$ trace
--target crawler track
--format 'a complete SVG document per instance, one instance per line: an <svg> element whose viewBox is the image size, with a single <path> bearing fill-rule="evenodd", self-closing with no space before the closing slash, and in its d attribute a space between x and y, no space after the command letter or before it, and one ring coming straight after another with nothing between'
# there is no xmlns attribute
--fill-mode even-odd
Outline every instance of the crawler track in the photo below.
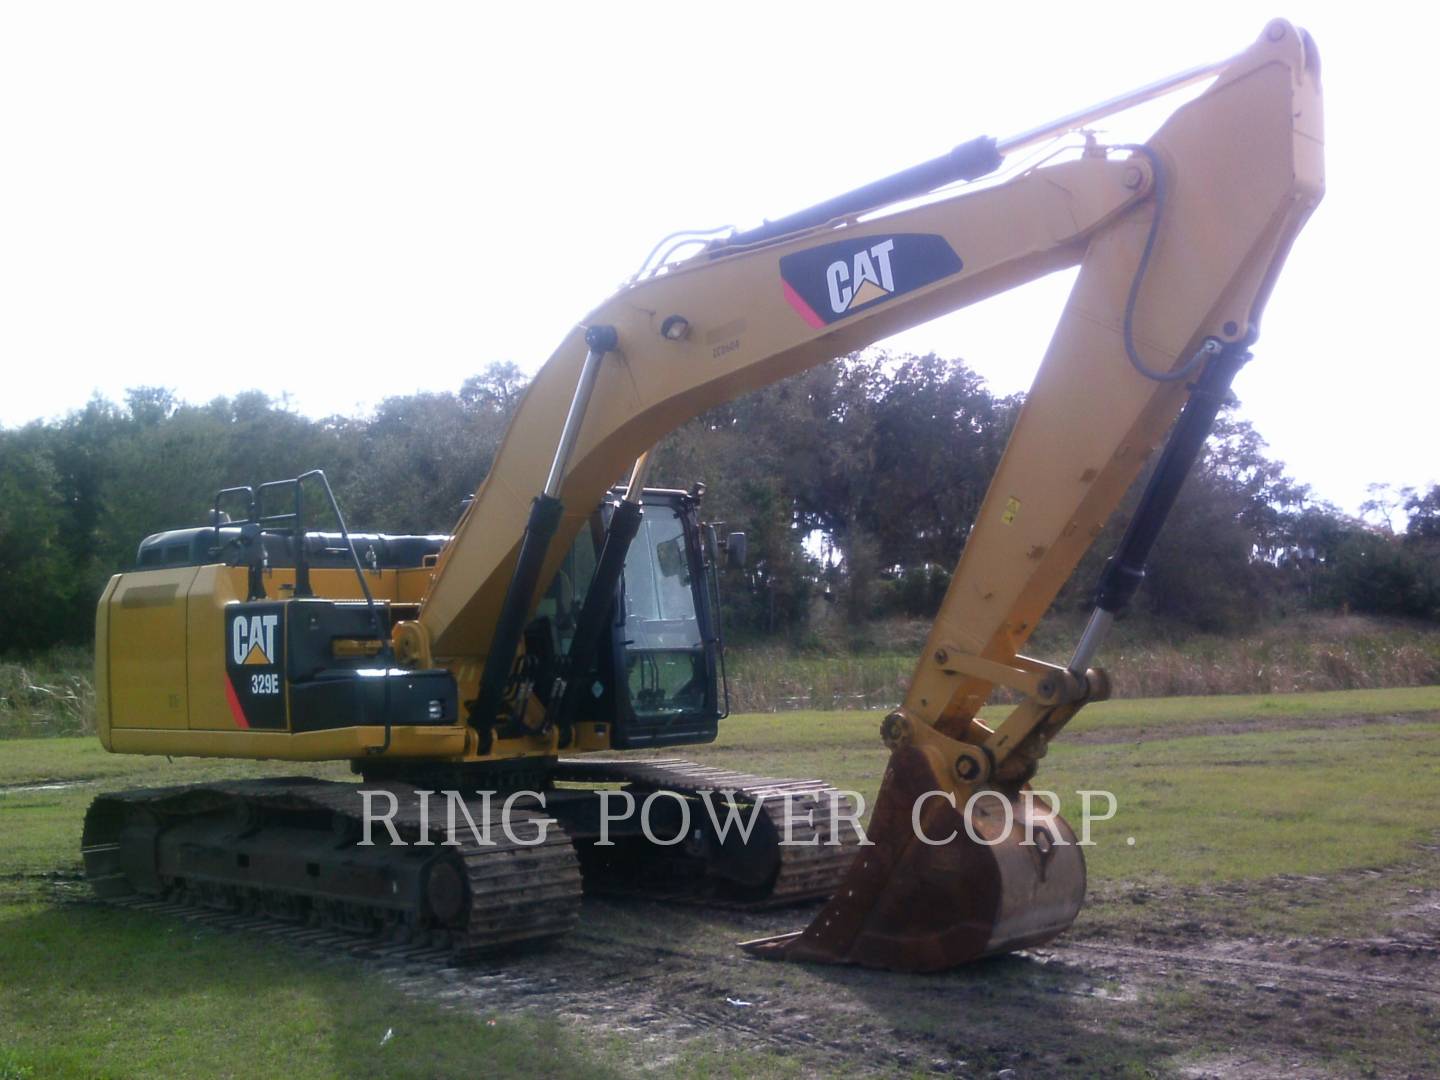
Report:
<svg viewBox="0 0 1440 1080"><path fill-rule="evenodd" d="M372 824L372 845L361 845L365 808L360 785L283 778L137 790L99 796L87 811L82 843L87 876L98 898L133 908L195 917L334 946L343 942L372 954L465 961L514 945L554 938L569 932L578 921L582 884L580 858L562 824L545 814L517 809L513 818L515 836L507 836L497 820L501 800L490 800L489 844L482 845L464 823L453 834L460 846L448 846L443 799L434 799L423 819L413 786L365 783L372 800L393 794L396 844L387 829ZM758 805L754 842L742 859L751 874L760 865L763 876L737 887L703 857L674 848L651 849L646 875L607 874L604 861L587 860L585 886L595 891L736 908L767 908L829 896L843 875L860 836L846 815L854 806L822 781L769 778L706 767L679 760L637 762L587 759L560 763L555 779L622 784L639 797L664 789L695 800L709 790L729 796L744 810ZM485 824L486 805L476 798L465 803L477 827ZM544 822L545 840L533 844Z"/></svg>
<svg viewBox="0 0 1440 1080"><path fill-rule="evenodd" d="M742 810L758 803L761 819L757 824L757 839L776 848L775 865L763 884L746 892L712 887L691 880L663 883L626 881L622 878L597 881L587 876L587 885L597 891L742 908L765 908L829 897L845 873L861 839L853 820L854 800L820 780L774 778L725 770L674 758L638 761L590 758L560 761L554 776L556 780L589 783L621 783L638 797L667 789L698 800L705 791L732 798Z"/></svg>
<svg viewBox="0 0 1440 1080"><path fill-rule="evenodd" d="M581 885L578 860L564 830L541 814L517 811L513 838L495 826L490 845L481 846L467 828L457 830L458 847L444 845L444 816L423 824L414 791L394 787L397 809L391 821L402 845L395 845L385 829L374 829L375 846L361 846L363 805L358 785L285 779L138 790L98 797L87 812L82 845L87 874L99 898L131 904L217 909L264 923L296 924L312 932L437 949L451 959L463 960L512 945L556 937L570 930L578 920ZM484 820L485 807L476 801L466 805L477 823Z"/></svg>

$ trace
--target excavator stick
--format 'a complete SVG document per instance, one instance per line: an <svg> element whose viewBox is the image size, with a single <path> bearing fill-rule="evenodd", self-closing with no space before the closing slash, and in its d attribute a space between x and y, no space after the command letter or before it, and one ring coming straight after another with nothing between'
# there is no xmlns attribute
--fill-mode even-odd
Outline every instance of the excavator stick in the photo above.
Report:
<svg viewBox="0 0 1440 1080"><path fill-rule="evenodd" d="M862 966L911 973L937 972L987 956L1042 944L1068 929L1082 906L1086 883L1084 859L1070 826L1027 793L985 787L965 798L935 772L930 755L915 747L902 747L892 753L863 846L832 898L805 931L743 943L741 947L759 957ZM967 830L965 807L972 804Z"/></svg>
<svg viewBox="0 0 1440 1080"><path fill-rule="evenodd" d="M1256 335L1265 301L1292 242L1323 192L1319 63L1308 35L1277 19L1246 52L1215 68L1197 69L1157 85L1160 91L1206 74L1216 83L1177 111L1145 146L1129 146L1136 187L1152 177L1145 206L1094 230L1054 339L1019 416L901 705L881 728L892 753L867 838L835 896L806 930L744 945L754 955L916 972L932 971L1049 941L1069 927L1082 905L1086 868L1072 830L1025 788L1051 740L1082 705L1109 695L1106 676L1089 666L1106 631L1144 577L1145 558ZM1171 433L1119 548L1102 577L1091 623L1064 669L1018 653L1168 428ZM976 718L996 684L1020 693L1023 702L993 730ZM1147 88L1084 113L1088 118L1151 95Z"/></svg>

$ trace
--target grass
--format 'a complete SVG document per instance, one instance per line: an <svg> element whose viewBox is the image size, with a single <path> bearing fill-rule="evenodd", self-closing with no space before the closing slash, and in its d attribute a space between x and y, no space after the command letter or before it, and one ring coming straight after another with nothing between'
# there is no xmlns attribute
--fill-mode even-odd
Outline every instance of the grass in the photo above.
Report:
<svg viewBox="0 0 1440 1080"><path fill-rule="evenodd" d="M1250 720L1257 733L1237 735L1236 739L1251 740L1267 724L1320 721L1339 716L1422 714L1440 710L1440 686L1290 695L1270 695L1101 702L1084 709L1052 746L1038 781L1053 787L1052 776L1074 758L1086 769L1094 762L1099 770L1085 775L1083 787L1102 787L1109 777L1104 770L1109 747L1067 743L1065 733L1103 732L1114 738L1146 738L1139 752L1149 754L1164 743L1153 741L1163 736L1200 736L1217 723L1242 724ZM711 747L685 749L686 756L733 768L776 775L814 776L873 797L887 755L878 736L882 713L857 711L799 711L791 713L741 715L722 722L722 738ZM1317 759L1328 757L1335 732L1301 731L1288 736L1314 747ZM981 715L995 722L1006 714L1005 706L990 706ZM1410 731L1410 727L1398 726L1393 732Z"/></svg>
<svg viewBox="0 0 1440 1080"><path fill-rule="evenodd" d="M44 1077L238 1077L280 1075L300 1078L460 1076L478 1067L503 1075L610 1077L617 1072L571 1040L556 1020L472 1017L437 1009L411 999L375 978L357 978L353 964L300 962L282 947L230 940L175 921L136 918L114 911L11 903L0 912L0 939L6 962L0 970L0 1001L3 1005L0 1064L10 1075Z"/></svg>
<svg viewBox="0 0 1440 1080"><path fill-rule="evenodd" d="M1247 634L1226 636L1196 634L1175 638L1164 628L1136 619L1119 623L1098 660L1111 672L1117 696L1128 698L1321 691L1427 685L1440 682L1440 630L1435 625L1364 617L1310 615L1262 626ZM901 699L924 643L929 623L910 621L868 623L863 646L843 645L810 651L789 649L772 644L732 646L727 655L733 706L737 712L850 708L889 708ZM1047 619L1028 648L1036 656L1057 660L1067 657L1082 627L1072 618Z"/></svg>
<svg viewBox="0 0 1440 1080"><path fill-rule="evenodd" d="M1318 741L1314 732L1267 732L1239 737L1195 737L1141 743L1089 746L1056 752L1044 780L1063 798L1081 788L1103 788L1115 793L1119 808L1114 819L1095 826L1096 845L1088 854L1093 874L1100 878L1190 885L1253 880L1280 874L1323 874L1398 862L1434 833L1440 809L1440 722L1401 727L1328 732Z"/></svg>
<svg viewBox="0 0 1440 1080"><path fill-rule="evenodd" d="M1309 874L1392 862L1433 832L1440 809L1440 715L1430 722L1337 729L1262 730L1278 722L1307 722L1348 715L1440 714L1440 686L1371 691L1103 702L1085 709L1069 727L1072 732L1101 731L1134 739L1100 744L1066 743L1064 733L1053 744L1035 784L1060 795L1062 813L1077 813L1079 789L1110 789L1120 804L1115 819L1095 825L1096 846L1087 853L1095 877L1191 884L1223 880L1246 880L1279 873ZM725 723L723 739L712 747L687 749L686 754L709 763L769 774L816 776L860 792L872 803L887 755L878 738L879 713L813 712L734 717ZM1205 730L1220 722L1243 725L1236 734L1207 735ZM983 716L998 720L1005 708L992 706Z"/></svg>
<svg viewBox="0 0 1440 1080"><path fill-rule="evenodd" d="M91 738L27 738L0 742L0 1066L0 1080L49 1077L401 1076L536 1075L613 1076L655 1070L656 1048L637 1035L596 1036L542 1015L477 1016L417 999L347 960L326 961L250 938L242 942L176 921L62 902L80 894L78 838L85 806L99 790L298 771L340 778L345 767L109 756ZM1037 782L1059 793L1071 819L1077 789L1109 789L1120 802L1115 818L1095 824L1089 861L1093 898L1075 932L1133 934L1202 911L1243 934L1384 932L1387 915L1368 871L1385 866L1391 891L1435 887L1410 861L1440 820L1440 717L1440 687L1102 703L1083 712L1071 729L1127 736L1119 741L1057 740ZM687 756L754 772L820 776L873 797L885 761L876 712L799 712L731 717L715 745L686 749ZM665 1046L664 1070L683 1076L785 1076L805 1073L796 1061L699 1040L677 1049ZM1367 726L1319 728L1328 718L1360 714L1382 718ZM48 780L85 783L46 790L15 790ZM766 965L765 979L810 978ZM655 931L639 914L631 931L641 939Z"/></svg>
<svg viewBox="0 0 1440 1080"><path fill-rule="evenodd" d="M1157 699L1114 699L1087 706L1068 726L1067 731L1080 732L1103 729L1137 730L1183 724L1202 725L1233 721L1315 719L1352 715L1388 715L1440 710L1440 685L1322 692L1231 695L1212 697L1180 697ZM1004 714L1003 707L990 707L982 715L995 718Z"/></svg>
<svg viewBox="0 0 1440 1080"><path fill-rule="evenodd" d="M62 647L23 659L0 660L0 737L78 734L93 732L94 728L93 658L89 648Z"/></svg>
<svg viewBox="0 0 1440 1080"><path fill-rule="evenodd" d="M60 774L107 774L80 788L0 794L0 819L7 839L0 865L0 1078L241 1077L278 1074L301 1078L463 1076L480 1062L503 1075L615 1076L617 1067L574 1043L553 1019L472 1016L431 1007L345 962L323 963L253 939L231 940L185 923L54 901L86 892L79 879L78 830L85 807L98 789L146 782L199 779L226 771L211 764L167 766L165 759L112 759L121 768L96 770L86 741L49 739L7 744L2 758L8 782L44 780ZM229 774L263 771L230 767ZM26 763L41 769L25 776Z"/></svg>

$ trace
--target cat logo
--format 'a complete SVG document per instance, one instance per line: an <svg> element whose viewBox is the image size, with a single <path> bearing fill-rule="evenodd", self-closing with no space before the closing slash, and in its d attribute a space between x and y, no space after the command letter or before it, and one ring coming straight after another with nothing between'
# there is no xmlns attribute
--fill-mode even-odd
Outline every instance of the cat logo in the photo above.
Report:
<svg viewBox="0 0 1440 1080"><path fill-rule="evenodd" d="M859 314L903 294L931 285L963 271L963 263L944 237L933 234L895 233L878 236L873 235L817 245L781 256L779 266L783 296L792 309L812 328L819 329L844 318Z"/></svg>
<svg viewBox="0 0 1440 1080"><path fill-rule="evenodd" d="M868 248L857 251L850 260L840 259L831 263L825 271L831 310L837 315L884 298L896 291L889 257L895 246L893 239L887 239Z"/></svg>
<svg viewBox="0 0 1440 1080"><path fill-rule="evenodd" d="M231 624L231 655L235 665L268 666L274 664L276 628L279 622L279 614L258 614L248 617L242 614L235 617Z"/></svg>

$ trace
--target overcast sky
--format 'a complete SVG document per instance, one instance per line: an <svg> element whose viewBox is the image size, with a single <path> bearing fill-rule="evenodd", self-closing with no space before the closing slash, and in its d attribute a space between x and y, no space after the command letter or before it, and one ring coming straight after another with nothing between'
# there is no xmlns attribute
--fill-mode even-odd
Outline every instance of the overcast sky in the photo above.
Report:
<svg viewBox="0 0 1440 1080"><path fill-rule="evenodd" d="M1300 480L1353 511L1372 480L1421 485L1439 480L1435 269L1435 7L1292 1L1284 11L1247 3L1139 4L799 3L654 4L76 3L37 0L0 7L0 361L6 374L0 424L59 416L97 392L118 400L129 385L165 385L192 402L256 387L312 415L364 410L386 395L451 388L492 360L536 370L572 323L632 273L658 237L678 228L755 224L893 171L982 133L1002 137L1162 76L1245 48L1275 14L1311 29L1324 60L1328 195L1296 246L1269 306L1255 360L1236 380L1244 411ZM966 359L1002 393L1028 387L1071 280L1065 273L909 332L889 345ZM1104 123L1107 139L1142 137L1156 122L1155 114Z"/></svg>

